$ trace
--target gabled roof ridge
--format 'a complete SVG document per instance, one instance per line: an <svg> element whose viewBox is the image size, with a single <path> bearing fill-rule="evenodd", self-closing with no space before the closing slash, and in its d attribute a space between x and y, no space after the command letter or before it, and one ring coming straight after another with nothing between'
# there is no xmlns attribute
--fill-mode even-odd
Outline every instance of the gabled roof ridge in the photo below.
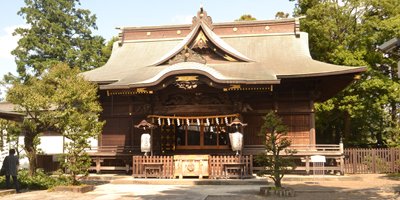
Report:
<svg viewBox="0 0 400 200"><path fill-rule="evenodd" d="M249 62L254 61L242 54L238 51L225 42L217 35L210 29L209 29L207 25L202 22L199 22L187 36L174 48L163 56L158 60L151 65L152 66L156 66L166 62L170 59L172 58L179 53L195 39L200 32L202 30L205 35L211 40L211 42L226 53L235 58L242 61Z"/></svg>
<svg viewBox="0 0 400 200"><path fill-rule="evenodd" d="M243 21L223 22L212 23L214 27L216 27L234 25L251 25L268 23L269 24L276 24L288 22L296 22L294 21L298 18L289 18L285 19L277 19L263 20ZM169 24L171 25L166 25L143 26L125 26L117 27L117 29L126 30L141 30L160 29L168 29L185 28L189 28L193 25L191 24L181 24L175 25Z"/></svg>

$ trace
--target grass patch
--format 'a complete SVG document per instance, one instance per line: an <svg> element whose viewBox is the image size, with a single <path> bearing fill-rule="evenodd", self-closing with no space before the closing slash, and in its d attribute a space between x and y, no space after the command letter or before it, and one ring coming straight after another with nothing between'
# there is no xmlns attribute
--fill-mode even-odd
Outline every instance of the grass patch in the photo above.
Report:
<svg viewBox="0 0 400 200"><path fill-rule="evenodd" d="M20 189L37 190L44 190L52 188L61 185L69 185L70 181L67 176L60 174L56 175L52 175L52 176L43 172L43 170L38 169L35 176L29 176L29 174L28 170L20 170L18 173L18 178ZM1 176L0 179L0 186L1 190L6 188L5 180L5 176ZM11 180L12 182L12 177Z"/></svg>
<svg viewBox="0 0 400 200"><path fill-rule="evenodd" d="M400 173L390 173L392 174L387 174L386 177L393 180L400 180Z"/></svg>

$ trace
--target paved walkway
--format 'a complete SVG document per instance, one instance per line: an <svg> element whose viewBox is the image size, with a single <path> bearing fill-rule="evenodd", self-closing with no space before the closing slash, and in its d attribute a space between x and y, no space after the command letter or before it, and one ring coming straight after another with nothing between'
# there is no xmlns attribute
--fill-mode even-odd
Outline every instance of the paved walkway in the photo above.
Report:
<svg viewBox="0 0 400 200"><path fill-rule="evenodd" d="M266 198L258 195L260 185L192 185L188 184L184 185L156 185L136 184L128 183L134 180L129 177L125 177L126 181L116 180L106 184L96 186L94 191L82 194L67 192L57 192L39 191L25 192L18 194L4 196L0 199L13 199L20 200L24 199L35 200L64 200L68 199L91 200L111 200L140 199L153 200L174 199L212 200L261 199ZM388 179L382 175L358 175L342 179L338 178L332 179L311 179L291 178L283 182L284 186L293 187L296 191L296 197L283 198L273 197L267 199L288 199L292 200L305 199L309 200L326 199L394 199L400 200L400 196L396 192L400 191L400 181Z"/></svg>

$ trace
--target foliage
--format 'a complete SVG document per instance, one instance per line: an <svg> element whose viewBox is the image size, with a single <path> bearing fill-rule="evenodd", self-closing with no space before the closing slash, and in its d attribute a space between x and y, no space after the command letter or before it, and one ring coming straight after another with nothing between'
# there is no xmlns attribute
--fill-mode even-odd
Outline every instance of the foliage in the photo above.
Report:
<svg viewBox="0 0 400 200"><path fill-rule="evenodd" d="M237 21L253 21L257 19L253 17L253 16L249 14L245 14L243 15L238 19L234 20Z"/></svg>
<svg viewBox="0 0 400 200"><path fill-rule="evenodd" d="M16 57L17 71L20 79L26 80L31 76L39 76L52 66L58 63L66 63L71 67L76 67L84 71L98 67L102 60L104 60L102 51L104 40L101 36L92 36L92 30L97 29L95 15L91 15L89 10L77 8L80 4L79 0L25 0L25 7L21 8L18 14L24 18L29 27L25 28L17 28L13 35L20 35L21 39L18 42L18 46L11 53ZM8 79L13 78L9 76Z"/></svg>
<svg viewBox="0 0 400 200"><path fill-rule="evenodd" d="M70 167L71 177L75 179L77 173L87 171L86 165L81 166L82 162L75 162L80 157L85 158L86 155L81 153L83 148L87 148L88 138L97 136L101 129L103 123L99 121L98 113L102 110L97 100L97 89L96 85L84 80L82 76L78 75L79 69L72 69L64 64L60 64L51 68L47 73L43 73L40 78L32 77L23 84L16 81L8 92L6 97L8 101L18 106L17 110L27 113L28 117L24 119L22 125L25 135L25 144L24 149L30 161L30 172L33 174L36 167L36 161L37 145L39 144L38 137L43 132L52 130L62 134L71 141L67 143L68 156L68 161L67 166Z"/></svg>
<svg viewBox="0 0 400 200"><path fill-rule="evenodd" d="M98 66L102 66L105 65L111 55L113 46L113 44L119 40L118 37L112 37L110 41L108 41L106 45L102 47L102 49L101 51L103 56L101 57L99 61Z"/></svg>
<svg viewBox="0 0 400 200"><path fill-rule="evenodd" d="M290 147L291 141L286 137L287 133L287 127L283 123L281 119L273 112L271 111L263 117L264 122L260 130L260 135L266 135L266 153L259 155L255 158L256 162L262 166L265 166L265 170L260 171L257 175L262 175L269 174L270 178L272 178L275 184L275 187L279 188L283 186L281 186L281 180L286 173L295 168L295 164L290 157L294 152L286 148ZM283 152L287 153L285 157L280 154Z"/></svg>
<svg viewBox="0 0 400 200"><path fill-rule="evenodd" d="M62 175L54 176L50 176L44 173L42 169L38 169L35 174L34 176L30 176L28 171L26 170L20 170L18 173L18 179L20 186L21 189L36 190L42 190L52 188L56 186L63 185L67 185L69 184L69 180L66 176ZM5 176L1 176L0 179L0 188L6 188L5 181Z"/></svg>
<svg viewBox="0 0 400 200"><path fill-rule="evenodd" d="M277 12L275 15L275 19L284 19L289 17L289 14L287 13L285 13L281 11Z"/></svg>
<svg viewBox="0 0 400 200"><path fill-rule="evenodd" d="M18 137L19 136L21 132L21 128L19 124L17 122L4 119L0 119L0 150L3 151L6 144L13 144L12 148L16 149L17 150L17 154L19 153L18 142L19 142Z"/></svg>
<svg viewBox="0 0 400 200"><path fill-rule="evenodd" d="M306 15L305 19L301 19L301 30L309 33L310 49L313 58L321 61L340 65L357 66L367 66L367 71L352 85L326 102L316 105L316 116L317 138L319 143L333 142L337 143L342 136L347 146L400 146L398 138L399 133L400 97L400 85L397 66L399 56L395 54L385 54L377 50L377 46L393 38L400 36L400 2L396 0L345 0L341 1L323 0L303 0L298 2L298 6L294 13L298 16Z"/></svg>
<svg viewBox="0 0 400 200"><path fill-rule="evenodd" d="M365 164L368 168L370 171L375 172L382 173L386 173L389 171L390 167L389 165L390 163L385 160L385 159L378 156L374 156L368 155L364 157L363 164ZM375 167L375 170L374 169Z"/></svg>

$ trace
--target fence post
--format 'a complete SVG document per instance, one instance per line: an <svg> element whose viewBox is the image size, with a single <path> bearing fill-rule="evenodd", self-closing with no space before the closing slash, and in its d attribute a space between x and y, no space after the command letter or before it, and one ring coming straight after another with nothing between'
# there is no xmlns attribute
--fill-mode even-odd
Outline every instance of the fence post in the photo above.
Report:
<svg viewBox="0 0 400 200"><path fill-rule="evenodd" d="M372 149L372 167L373 173L376 173L376 149Z"/></svg>
<svg viewBox="0 0 400 200"><path fill-rule="evenodd" d="M352 158L353 172L355 174L357 174L357 169L358 161L357 157L359 156L357 156L358 150L356 149L350 149L350 151L348 151L352 154Z"/></svg>
<svg viewBox="0 0 400 200"><path fill-rule="evenodd" d="M342 141L341 139L339 144L340 156L340 174L343 175L344 175L344 146Z"/></svg>
<svg viewBox="0 0 400 200"><path fill-rule="evenodd" d="M391 160L390 164L390 168L389 172L392 173L396 173L395 166L395 160L396 162L395 157L395 153L394 149L395 150L394 148L390 148L390 160Z"/></svg>

